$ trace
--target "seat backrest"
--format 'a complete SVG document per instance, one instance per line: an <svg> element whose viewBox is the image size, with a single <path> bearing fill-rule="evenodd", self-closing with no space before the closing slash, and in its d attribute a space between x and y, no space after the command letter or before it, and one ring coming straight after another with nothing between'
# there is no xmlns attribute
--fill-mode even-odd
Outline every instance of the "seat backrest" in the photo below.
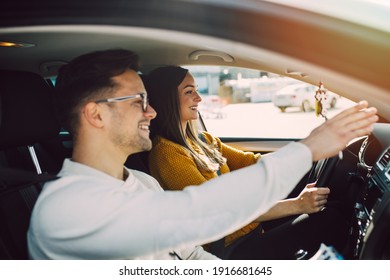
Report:
<svg viewBox="0 0 390 280"><path fill-rule="evenodd" d="M127 159L125 163L125 166L131 169L133 169L144 172L145 173L150 174L150 172L148 162L148 158L149 152L147 151L143 151L145 152L141 152L134 154L130 155Z"/></svg>
<svg viewBox="0 0 390 280"><path fill-rule="evenodd" d="M34 152L34 145L38 145L58 136L60 129L55 117L53 102L53 95L52 88L43 78L36 74L22 71L12 71L0 70L0 151L1 155L0 178L0 259L27 259L27 244L26 235L32 209L40 191L42 182L55 177L43 174L37 175L40 173L39 158Z"/></svg>

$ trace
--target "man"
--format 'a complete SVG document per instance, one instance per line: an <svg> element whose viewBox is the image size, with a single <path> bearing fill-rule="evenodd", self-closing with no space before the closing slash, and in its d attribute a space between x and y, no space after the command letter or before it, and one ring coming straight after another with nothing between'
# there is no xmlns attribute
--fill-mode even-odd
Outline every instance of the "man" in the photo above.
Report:
<svg viewBox="0 0 390 280"><path fill-rule="evenodd" d="M313 161L332 156L344 148L351 139L371 133L373 123L377 121L376 108L367 109L367 103L363 102L341 113L313 131L309 137L297 143L290 144L253 165L209 181L200 187L188 187L182 192L163 192L156 181L146 174L123 168L128 155L150 149L149 126L156 113L148 103L145 88L137 73L138 59L136 54L125 50L108 50L80 56L61 69L56 84L58 112L63 125L73 136L74 146L72 158L65 160L58 180L46 184L34 208L28 235L29 254L33 259L211 259L216 258L198 246L218 239L247 224L266 211L278 200L284 198L310 168ZM246 181L246 193L242 192L236 185Z"/></svg>

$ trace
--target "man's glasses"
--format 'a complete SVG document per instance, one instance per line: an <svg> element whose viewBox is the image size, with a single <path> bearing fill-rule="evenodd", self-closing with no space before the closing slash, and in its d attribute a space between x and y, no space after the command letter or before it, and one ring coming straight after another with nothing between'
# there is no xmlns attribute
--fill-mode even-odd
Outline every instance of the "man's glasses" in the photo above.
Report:
<svg viewBox="0 0 390 280"><path fill-rule="evenodd" d="M142 100L142 111L145 112L147 111L149 103L148 100L147 95L144 93L138 93L140 94L125 96L117 97L105 99L103 99L95 101L95 103L115 102L121 102L136 98L141 98Z"/></svg>

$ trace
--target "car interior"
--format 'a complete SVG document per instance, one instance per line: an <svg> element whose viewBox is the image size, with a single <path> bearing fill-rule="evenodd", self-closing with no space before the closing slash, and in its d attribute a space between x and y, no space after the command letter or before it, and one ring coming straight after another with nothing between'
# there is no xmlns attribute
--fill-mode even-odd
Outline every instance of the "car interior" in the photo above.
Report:
<svg viewBox="0 0 390 280"><path fill-rule="evenodd" d="M319 81L325 81L329 90L356 102L364 99L377 108L380 119L369 136L354 139L339 156L316 162L289 196L296 196L306 183L316 181L318 186L331 186L332 196L343 201L350 216L350 232L344 249L340 254L346 259L390 259L390 85L388 81L390 70L390 29L380 24L383 8L378 6L378 19L375 23L362 16L361 23L357 17L343 18L330 8L320 10L309 6L288 4L283 1L243 1L233 6L229 1L220 1L219 5L210 1L168 1L170 5L160 6L156 0L144 5L142 0L120 6L119 0L107 4L99 0L93 9L73 1L57 4L44 1L31 10L31 3L26 2L23 11L15 4L10 4L0 12L0 259L28 259L26 235L31 211L42 187L46 181L55 179L64 159L72 156L72 142L70 134L61 128L56 118L53 100L56 75L60 67L79 55L92 51L114 48L130 49L138 53L142 61L141 74L145 75L156 67L164 65L183 65L232 66L271 72L317 86ZM246 151L269 153L298 138L243 137L219 137L223 142ZM124 164L128 167L148 173L147 152L131 155ZM282 29L296 30L293 36L277 31ZM78 15L71 14L71 8L81 8ZM200 123L207 131L207 126L200 112ZM103 7L109 16L102 17ZM337 41L338 45L325 46Z"/></svg>

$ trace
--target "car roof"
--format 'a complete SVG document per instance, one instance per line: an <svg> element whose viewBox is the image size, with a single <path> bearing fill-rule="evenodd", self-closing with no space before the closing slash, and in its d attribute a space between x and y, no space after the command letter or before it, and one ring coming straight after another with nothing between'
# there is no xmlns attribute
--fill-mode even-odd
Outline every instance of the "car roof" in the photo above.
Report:
<svg viewBox="0 0 390 280"><path fill-rule="evenodd" d="M34 1L15 0L7 2L0 11L0 41L7 41L25 43L25 48L0 48L0 67L32 71L46 77L56 75L58 68L77 56L90 51L114 48L131 49L140 55L142 62L141 70L145 73L158 66L171 64L186 65L224 65L260 69L315 84L322 80L328 89L355 101L366 99L373 105L378 107L385 118L390 120L390 83L387 76L390 71L390 30L388 18L390 11L389 5L363 1L284 1L222 0L218 1L204 0L199 1L185 0L149 1L96 0L92 2L71 0L55 1L40 0Z"/></svg>

